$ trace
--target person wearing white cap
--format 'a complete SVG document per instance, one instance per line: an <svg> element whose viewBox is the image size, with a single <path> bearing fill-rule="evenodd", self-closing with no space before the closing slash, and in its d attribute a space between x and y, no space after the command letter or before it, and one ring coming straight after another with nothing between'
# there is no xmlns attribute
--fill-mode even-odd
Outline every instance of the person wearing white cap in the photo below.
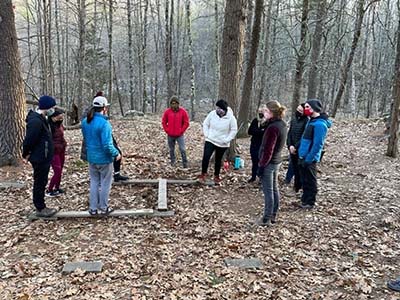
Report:
<svg viewBox="0 0 400 300"><path fill-rule="evenodd" d="M121 155L117 148L114 146L112 138L112 126L108 120L107 113L109 104L106 98L102 96L98 96L93 99L92 107L87 114L87 116L82 122L82 132L87 151L87 160L89 163L90 185L90 190L89 213L92 215L100 214L105 215L109 214L112 210L109 205L109 195L112 183L113 167L113 163L114 159L121 160Z"/></svg>

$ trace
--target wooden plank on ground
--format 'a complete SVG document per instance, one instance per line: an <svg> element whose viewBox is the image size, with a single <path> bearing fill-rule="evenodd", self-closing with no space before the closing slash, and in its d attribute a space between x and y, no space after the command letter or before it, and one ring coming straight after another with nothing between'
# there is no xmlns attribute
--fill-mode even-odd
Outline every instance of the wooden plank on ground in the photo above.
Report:
<svg viewBox="0 0 400 300"><path fill-rule="evenodd" d="M73 272L78 269L80 269L86 272L97 273L101 272L103 267L103 263L100 261L86 262L88 261L81 261L79 262L69 262L64 265L62 272L64 274L68 274Z"/></svg>
<svg viewBox="0 0 400 300"><path fill-rule="evenodd" d="M198 180L191 180L171 179L166 179L168 184L185 185L197 185L202 184L211 186L215 185L213 181L206 181L202 183ZM131 179L133 180L128 180L124 181L114 182L115 185L133 185L138 184L136 185L146 184L150 184L155 185L159 183L159 180L153 179Z"/></svg>
<svg viewBox="0 0 400 300"><path fill-rule="evenodd" d="M25 188L26 186L26 184L25 183L17 182L0 182L0 189L13 188L22 189L20 188Z"/></svg>
<svg viewBox="0 0 400 300"><path fill-rule="evenodd" d="M160 211L166 211L167 209L167 180L165 179L161 179L160 177L159 181L158 198L158 205L157 209Z"/></svg>

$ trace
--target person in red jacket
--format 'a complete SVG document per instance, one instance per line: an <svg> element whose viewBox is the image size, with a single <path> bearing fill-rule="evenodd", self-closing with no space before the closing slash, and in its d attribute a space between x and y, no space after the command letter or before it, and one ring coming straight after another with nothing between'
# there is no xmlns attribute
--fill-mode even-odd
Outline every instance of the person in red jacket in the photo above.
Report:
<svg viewBox="0 0 400 300"><path fill-rule="evenodd" d="M62 173L65 161L65 155L67 143L64 137L64 127L62 126L64 113L61 109L56 109L52 115L48 119L52 134L52 137L54 145L54 154L53 158L51 162L51 166L53 170L53 175L50 181L48 189L46 195L50 197L54 197L64 193L64 190L60 188Z"/></svg>
<svg viewBox="0 0 400 300"><path fill-rule="evenodd" d="M162 117L162 125L164 130L168 136L168 143L170 154L171 165L174 166L176 161L175 152L175 143L178 142L179 149L181 154L183 167L187 169L187 159L185 147L184 136L185 132L189 126L189 117L187 111L183 108L179 106L179 101L177 96L172 96L170 99L170 108L166 109Z"/></svg>

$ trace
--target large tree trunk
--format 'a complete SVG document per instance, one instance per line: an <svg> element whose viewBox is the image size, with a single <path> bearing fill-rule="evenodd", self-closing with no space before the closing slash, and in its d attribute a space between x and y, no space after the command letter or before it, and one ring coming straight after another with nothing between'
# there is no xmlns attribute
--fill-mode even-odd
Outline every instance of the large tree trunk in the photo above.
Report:
<svg viewBox="0 0 400 300"><path fill-rule="evenodd" d="M75 103L78 108L78 116L81 116L83 109L83 86L85 71L84 73L85 63L84 65L85 58L85 54L86 32L86 9L85 0L78 0L78 5L79 13L78 11L79 25L79 44L78 53L77 57L78 57L77 67L78 79L77 83L78 85L78 89L77 98Z"/></svg>
<svg viewBox="0 0 400 300"><path fill-rule="evenodd" d="M191 28L191 18L190 1L192 0L186 0L186 24L187 28L188 48L188 59L190 67L190 95L191 115L191 119L194 120L195 116L195 106L196 102L195 101L195 69L193 61L193 50Z"/></svg>
<svg viewBox="0 0 400 300"><path fill-rule="evenodd" d="M231 0L226 2L225 11L225 16L221 49L220 70L219 93L219 99L223 99L227 101L235 113L237 109L239 93L241 67L243 58L243 54L245 21L246 17L245 13L246 7L246 0ZM232 142L229 150L227 154L228 159L232 159L235 154L235 142Z"/></svg>
<svg viewBox="0 0 400 300"><path fill-rule="evenodd" d="M302 9L301 27L300 40L300 47L297 52L297 58L295 74L293 96L291 106L291 110L292 116L296 112L296 108L300 102L302 82L303 82L303 76L305 61L307 54L307 40L308 22L309 4L308 0L303 0Z"/></svg>
<svg viewBox="0 0 400 300"><path fill-rule="evenodd" d="M394 158L398 158L398 145L399 133L400 111L400 12L399 1L398 4L398 18L397 41L397 50L395 64L395 79L394 77L392 96L393 94L393 107L391 111L391 120L389 132L389 138L387 150L386 155Z"/></svg>
<svg viewBox="0 0 400 300"><path fill-rule="evenodd" d="M256 0L254 21L252 30L251 39L251 43L249 57L246 67L242 94L240 104L240 108L238 114L238 125L240 129L238 133L238 138L247 136L248 121L250 102L252 91L253 85L254 69L256 62L259 43L260 35L261 20L263 9L263 0Z"/></svg>
<svg viewBox="0 0 400 300"><path fill-rule="evenodd" d="M308 91L307 98L309 99L316 98L317 88L318 84L317 80L318 76L319 60L321 48L321 43L326 12L326 0L318 0L317 3L316 21L314 33L312 41L311 59L311 63L308 80Z"/></svg>
<svg viewBox="0 0 400 300"><path fill-rule="evenodd" d="M0 167L6 165L17 165L21 154L20 151L23 139L24 131L24 120L26 108L25 105L23 84L20 67L20 59L17 41L17 36L14 17L13 5L11 0L1 0L0 5L0 65L2 69L0 73L0 109L1 113L0 118Z"/></svg>
<svg viewBox="0 0 400 300"><path fill-rule="evenodd" d="M129 92L130 108L131 110L135 109L134 96L134 69L133 58L134 60L133 53L133 40L132 19L132 9L131 0L127 0L127 14L128 30L127 35L128 33L128 54L129 76Z"/></svg>
<svg viewBox="0 0 400 300"><path fill-rule="evenodd" d="M167 83L167 94L168 98L167 103L168 104L169 99L175 92L175 90L173 86L173 72L172 68L173 64L172 59L172 27L173 21L172 11L170 15L169 10L169 0L167 0L165 4L165 64ZM173 6L173 0L170 1L172 1L171 6L172 8Z"/></svg>
<svg viewBox="0 0 400 300"><path fill-rule="evenodd" d="M108 79L109 80L108 85L108 99L111 104L113 101L113 0L109 0L108 13L109 13L108 18L108 70L109 74Z"/></svg>

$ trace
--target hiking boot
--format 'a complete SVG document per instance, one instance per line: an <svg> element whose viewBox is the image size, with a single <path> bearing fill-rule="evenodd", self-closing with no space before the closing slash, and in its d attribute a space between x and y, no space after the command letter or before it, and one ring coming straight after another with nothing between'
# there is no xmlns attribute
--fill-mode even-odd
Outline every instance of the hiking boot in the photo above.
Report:
<svg viewBox="0 0 400 300"><path fill-rule="evenodd" d="M101 215L106 216L104 215L108 215L114 210L110 207L108 207L104 209L99 209L98 213Z"/></svg>
<svg viewBox="0 0 400 300"><path fill-rule="evenodd" d="M114 182L125 181L129 179L129 177L127 176L123 176L119 174L115 174L114 177Z"/></svg>
<svg viewBox="0 0 400 300"><path fill-rule="evenodd" d="M392 290L399 292L400 292L400 278L397 279L393 281L388 281L387 283L387 287Z"/></svg>
<svg viewBox="0 0 400 300"><path fill-rule="evenodd" d="M39 217L50 217L57 213L57 210L55 209L44 207L46 208L44 208L40 210L36 210L36 216Z"/></svg>
<svg viewBox="0 0 400 300"><path fill-rule="evenodd" d="M217 186L218 185L220 184L222 180L220 176L214 176L214 182Z"/></svg>
<svg viewBox="0 0 400 300"><path fill-rule="evenodd" d="M201 182L205 182L207 175L207 173L202 173L202 174L198 176L198 180Z"/></svg>
<svg viewBox="0 0 400 300"><path fill-rule="evenodd" d="M55 190L51 191L46 191L46 196L51 197L56 197L60 195L60 192L58 190Z"/></svg>
<svg viewBox="0 0 400 300"><path fill-rule="evenodd" d="M186 162L187 163L183 163L183 168L186 169L188 168L188 163Z"/></svg>

